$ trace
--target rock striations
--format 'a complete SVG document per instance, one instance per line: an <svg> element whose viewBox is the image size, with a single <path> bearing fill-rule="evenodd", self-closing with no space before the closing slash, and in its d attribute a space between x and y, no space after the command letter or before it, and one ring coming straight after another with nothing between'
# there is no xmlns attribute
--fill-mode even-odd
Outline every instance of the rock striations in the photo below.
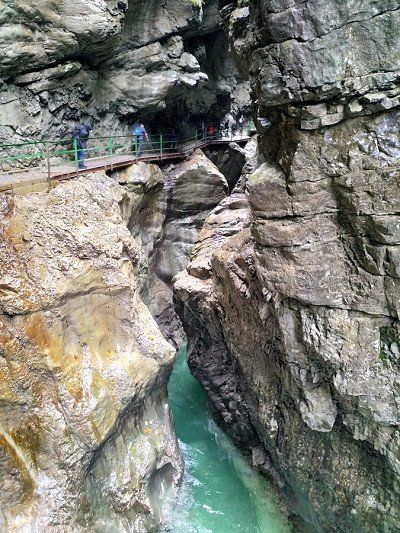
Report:
<svg viewBox="0 0 400 533"><path fill-rule="evenodd" d="M221 6L239 67L249 73L259 137L259 167L243 175L245 195L237 188L231 198L222 202L208 217L188 268L174 279L177 304L189 341L189 365L210 398L217 420L252 457L254 464L272 477L293 511L310 531L396 532L400 523L400 442L399 231L400 165L399 118L399 2L281 1L262 2L255 0L248 6Z"/></svg>
<svg viewBox="0 0 400 533"><path fill-rule="evenodd" d="M14 142L41 138L57 140L61 137L69 136L76 122L87 121L93 123L95 135L128 134L135 120L154 114L155 127L160 125L160 117L166 109L177 118L176 109L183 109L181 116L206 114L219 103L229 112L230 106L243 107L249 103L248 85L239 75L228 51L228 42L225 34L221 29L222 21L217 8L217 0L197 1L185 0L159 1L116 0L72 1L37 0L34 5L28 0L3 0L0 4L0 142ZM156 128L150 133L158 133Z"/></svg>
<svg viewBox="0 0 400 533"><path fill-rule="evenodd" d="M224 0L118 1L3 0L0 5L0 142L66 136L77 122L91 120L95 133L127 133L133 122L145 117L152 133L186 123L188 132L203 121L219 119L225 112L247 109L249 82L258 135L243 149L234 144L197 153L177 166L137 165L109 176L100 173L54 184L50 189L0 195L0 531L67 533L154 531L164 517L160 497L174 492L183 470L165 395L175 352L162 336L150 313L157 318L166 337L179 343L183 334L172 306L171 290L188 339L188 363L209 397L216 419L278 488L301 529L312 532L393 533L399 531L400 517L400 190L400 72L398 0Z"/></svg>
<svg viewBox="0 0 400 533"><path fill-rule="evenodd" d="M0 221L0 367L0 531L41 532L59 532L150 531L162 519L159 496L175 490L181 477L181 462L167 402L166 385L176 353L162 337L152 317L140 298L137 275L139 250L121 215L120 204L125 192L114 180L100 173L57 184L52 190L22 195L4 194L0 197L1 214Z"/></svg>

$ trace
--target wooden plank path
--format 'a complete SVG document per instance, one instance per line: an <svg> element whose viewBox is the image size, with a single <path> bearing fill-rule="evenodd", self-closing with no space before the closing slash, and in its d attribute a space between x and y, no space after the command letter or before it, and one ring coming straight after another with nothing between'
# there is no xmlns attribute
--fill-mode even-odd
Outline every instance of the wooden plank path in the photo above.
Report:
<svg viewBox="0 0 400 533"><path fill-rule="evenodd" d="M175 152L166 152L162 154L158 152L142 154L138 159L134 154L117 155L110 157L102 157L85 160L85 164L87 168L78 170L74 164L69 164L54 166L50 166L50 172L43 168L33 168L29 170L20 172L0 174L0 192L23 188L46 183L50 180L60 180L73 178L79 175L103 170L108 171L120 168L124 168L139 162L162 162L183 159L196 150L212 145L229 145L232 141L241 144L248 141L249 137L240 137L242 138L224 139L216 139L212 140L187 143Z"/></svg>

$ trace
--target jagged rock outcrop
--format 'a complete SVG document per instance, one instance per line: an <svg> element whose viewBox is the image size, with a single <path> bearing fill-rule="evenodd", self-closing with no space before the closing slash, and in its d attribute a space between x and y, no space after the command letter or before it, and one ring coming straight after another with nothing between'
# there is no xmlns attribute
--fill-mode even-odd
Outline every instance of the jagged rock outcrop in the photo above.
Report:
<svg viewBox="0 0 400 533"><path fill-rule="evenodd" d="M164 222L162 239L159 243L155 263L159 277L169 283L176 274L186 266L193 247L197 239L198 233L211 209L220 203L228 193L228 186L225 178L216 167L199 149L189 160L173 168L168 174L169 187L167 193L167 203L166 218Z"/></svg>
<svg viewBox="0 0 400 533"><path fill-rule="evenodd" d="M123 221L120 205L126 192L108 176L98 173L54 185L50 190L25 195L2 194L0 225L0 367L0 531L39 532L150 531L161 519L160 494L175 490L181 475L181 463L166 397L166 385L175 355L173 348L164 340L148 310L140 299L137 275L139 248Z"/></svg>
<svg viewBox="0 0 400 533"><path fill-rule="evenodd" d="M236 225L235 213L229 214L236 233L221 240L217 232L198 246L186 271L174 280L178 306L189 340L189 364L210 398L217 419L243 448L252 454L253 463L272 477L294 513L302 518L308 531L395 532L400 522L400 449L399 388L400 376L398 252L398 191L400 146L398 134L399 107L398 3L289 2L253 2L247 7L223 6L223 12L240 67L249 71L259 135L261 166L246 178L249 224Z"/></svg>
<svg viewBox="0 0 400 533"><path fill-rule="evenodd" d="M220 146L216 145L204 149L205 154L217 167L227 180L229 186L229 190L232 191L238 182L241 176L243 168L246 162L246 151L235 142L231 142L228 146L224 145Z"/></svg>
<svg viewBox="0 0 400 533"><path fill-rule="evenodd" d="M221 20L215 0L200 2L185 0L174 0L166 4L157 0L150 2L103 0L88 3L81 0L58 3L50 0L40 0L33 6L26 0L4 0L0 7L0 143L49 138L56 140L69 135L77 121L93 122L95 135L128 134L135 119L151 112L155 118L166 108L183 109L182 116L187 118L187 108L194 117L209 112L212 106L216 106L220 94L224 97L225 113L230 107L243 108L249 104L248 87L244 79L238 77L235 66L228 53L228 41L221 29ZM158 133L159 119L154 118L155 126L148 124L153 133Z"/></svg>
<svg viewBox="0 0 400 533"><path fill-rule="evenodd" d="M166 167L162 171L158 166L140 163L125 170L113 172L113 177L126 191L122 201L123 215L140 248L139 279L143 299L158 322L165 337L172 340L179 347L183 342L183 334L179 320L175 313L172 298L172 278L187 266L199 233L210 211L224 199L228 192L228 185L225 178L216 167L199 149L187 161Z"/></svg>

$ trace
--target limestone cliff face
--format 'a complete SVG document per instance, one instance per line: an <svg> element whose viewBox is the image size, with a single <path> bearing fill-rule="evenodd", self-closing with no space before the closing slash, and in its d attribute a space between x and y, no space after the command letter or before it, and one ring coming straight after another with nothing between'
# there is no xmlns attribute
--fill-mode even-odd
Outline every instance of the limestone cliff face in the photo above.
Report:
<svg viewBox="0 0 400 533"><path fill-rule="evenodd" d="M40 0L33 4L26 0L5 0L0 3L0 141L4 143L50 137L56 140L69 135L76 122L89 121L95 125L94 134L127 134L134 121L153 113L155 126L160 126L159 114L172 107L176 123L176 109L183 109L183 116L206 113L221 100L225 101L225 112L233 105L243 107L249 103L246 82L238 76L234 63L228 54L228 41L221 29L221 20L215 0L203 2L180 0L143 2L131 0L64 1Z"/></svg>
<svg viewBox="0 0 400 533"><path fill-rule="evenodd" d="M309 531L395 532L400 522L400 454L399 407L400 403L399 278L399 125L398 3L344 2L251 2L249 7L225 6L223 10L240 67L249 71L259 135L259 169L244 175L248 222L237 220L238 213L223 202L209 217L190 266L174 280L180 311L189 339L189 364L208 394L218 420L243 448L252 453L253 462L274 479L294 513L302 517ZM230 224L235 234L223 231Z"/></svg>
<svg viewBox="0 0 400 533"><path fill-rule="evenodd" d="M166 384L174 358L174 351L162 337L154 321L139 295L137 272L139 250L121 215L120 205L124 192L111 178L99 173L55 185L51 190L22 195L6 194L1 195L0 240L0 498L0 531L55 531L149 531L161 520L162 512L158 499L159 494L174 490L181 476L181 465L166 397Z"/></svg>
<svg viewBox="0 0 400 533"><path fill-rule="evenodd" d="M161 168L155 165L140 163L122 171L116 171L112 175L125 191L121 204L123 215L132 234L139 246L139 277L140 291L143 299L158 323L165 337L171 340L178 347L184 343L184 334L173 305L172 278L187 266L200 231L210 211L224 199L228 192L228 182L217 168L199 149L188 160Z"/></svg>

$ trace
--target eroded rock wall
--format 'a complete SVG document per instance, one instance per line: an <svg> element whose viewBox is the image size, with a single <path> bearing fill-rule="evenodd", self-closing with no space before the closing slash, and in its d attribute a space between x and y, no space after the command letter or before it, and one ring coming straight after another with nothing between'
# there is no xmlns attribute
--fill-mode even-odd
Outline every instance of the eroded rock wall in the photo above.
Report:
<svg viewBox="0 0 400 533"><path fill-rule="evenodd" d="M54 185L51 190L22 195L2 193L0 227L1 282L0 287L0 472L0 531L38 531L150 531L163 519L158 495L177 489L182 468L167 401L166 386L176 352L164 339L140 296L137 275L139 248L122 218L120 205L125 190L104 174L98 173Z"/></svg>
<svg viewBox="0 0 400 533"><path fill-rule="evenodd" d="M2 2L0 47L3 52L1 66L2 85L0 115L1 135L8 138L50 135L57 138L70 132L74 121L91 119L98 127L98 131L120 133L124 126L122 118L141 110L165 105L165 97L177 83L190 88L208 77L200 72L200 68L194 57L184 53L182 37L174 37L167 42L168 37L193 26L201 25L201 10L191 2L177 0L167 9L157 1L143 7L138 3L98 1L94 2L64 2L60 5L43 0L32 7L29 2Z"/></svg>
<svg viewBox="0 0 400 533"><path fill-rule="evenodd" d="M209 396L217 419L242 447L252 454L253 463L271 476L295 514L302 517L308 531L396 532L400 521L399 467L400 439L399 424L400 382L398 254L399 140L398 3L289 3L252 1L249 6L224 6L223 11L240 67L249 71L259 135L260 167L245 178L249 223L236 225L236 214L220 206L236 232L221 239L220 230L212 232L209 241L199 241L191 265L174 280L179 310L189 337L189 365ZM212 226L216 210L206 222L205 228ZM210 265L198 269L197 263Z"/></svg>
<svg viewBox="0 0 400 533"><path fill-rule="evenodd" d="M174 309L172 293L172 278L187 266L200 231L210 211L228 195L228 184L225 178L200 149L184 162L162 167L140 163L125 170L112 173L113 178L124 188L125 193L121 203L123 216L140 249L139 270L139 280L141 296L156 319L165 337L170 340L178 347L184 343L184 334L179 320Z"/></svg>
<svg viewBox="0 0 400 533"><path fill-rule="evenodd" d="M221 32L221 21L216 1L198 2L187 0L172 0L166 4L157 0L146 2L109 0L56 2L49 0L35 2L3 0L0 5L0 138L1 143L45 139L57 140L69 136L76 122L89 121L94 125L94 135L129 134L135 120L141 120L151 112L155 124L159 113L172 106L186 109L195 116L207 113L217 104L218 94L226 97L226 111L237 101L236 108L245 106L249 103L247 86L243 78L238 81L234 64L227 54L228 46L226 37ZM162 124L164 128L176 126L176 113L172 124ZM213 60L213 50L218 58L218 65ZM211 43L206 51L205 42Z"/></svg>

